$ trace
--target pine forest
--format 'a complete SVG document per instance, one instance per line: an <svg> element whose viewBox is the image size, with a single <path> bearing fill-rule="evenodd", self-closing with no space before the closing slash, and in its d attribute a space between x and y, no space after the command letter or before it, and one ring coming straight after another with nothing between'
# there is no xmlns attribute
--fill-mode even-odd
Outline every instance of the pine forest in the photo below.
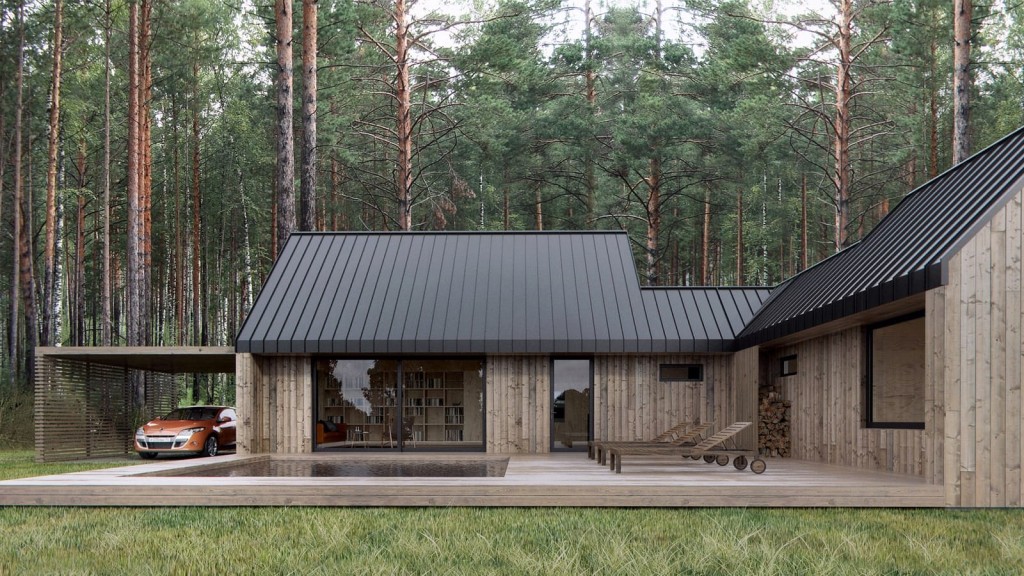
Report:
<svg viewBox="0 0 1024 576"><path fill-rule="evenodd" d="M289 233L302 230L627 230L643 285L774 285L859 240L908 192L1024 123L1024 4L1001 1L974 4L972 0L822 0L808 4L787 0L419 0L0 0L0 327L3 331L0 392L30 390L35 346L152 345L229 346ZM194 401L230 401L228 381L183 384Z"/></svg>

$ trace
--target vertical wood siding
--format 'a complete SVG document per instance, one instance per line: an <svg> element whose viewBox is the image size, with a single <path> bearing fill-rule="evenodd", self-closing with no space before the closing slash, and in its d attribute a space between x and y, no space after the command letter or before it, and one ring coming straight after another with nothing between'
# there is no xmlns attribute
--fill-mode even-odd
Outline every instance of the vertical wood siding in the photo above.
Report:
<svg viewBox="0 0 1024 576"><path fill-rule="evenodd" d="M764 377L764 370L761 360L762 355L759 348L756 346L736 352L733 358L734 385L730 387L730 394L728 402L722 408L727 411L728 423L723 426L739 421L751 421L752 426L738 435L737 440L740 446L751 449L757 449L758 411L758 393L760 384Z"/></svg>
<svg viewBox="0 0 1024 576"><path fill-rule="evenodd" d="M312 385L311 362L309 356L284 356L262 357L249 354L238 354L236 358L236 401L239 415L237 449L240 454L269 453L293 453L310 452L312 448Z"/></svg>
<svg viewBox="0 0 1024 576"><path fill-rule="evenodd" d="M550 451L551 388L550 377L550 359L545 356L493 356L486 359L486 449L488 453L545 453Z"/></svg>
<svg viewBox="0 0 1024 576"><path fill-rule="evenodd" d="M952 506L1020 506L1024 500L1021 473L1024 446L1020 438L1022 428L1021 365L1023 355L1021 333L1022 313L1021 290L1022 238L1022 197L1019 191L949 262L947 284L927 300L929 317L942 318L929 325L932 378L941 373L944 384L945 416L941 420L944 448L941 465L946 481L946 504Z"/></svg>
<svg viewBox="0 0 1024 576"><path fill-rule="evenodd" d="M660 355L656 356L600 356L595 358L594 371L594 438L602 440L641 440L651 438L683 421L713 422L715 429L727 426L738 419L750 418L749 413L743 418L737 418L737 398L743 398L744 394L738 394L733 379L733 355ZM694 382L659 382L659 368L660 364L703 364L704 381ZM754 393L756 399L756 382Z"/></svg>
<svg viewBox="0 0 1024 576"><path fill-rule="evenodd" d="M717 429L738 420L756 418L756 375L741 392L733 382L732 355L662 355L656 356L599 356L594 358L593 421L594 438L608 440L637 440L650 438L682 421L713 421ZM498 453L543 453L550 451L551 393L551 358L544 356L494 356L487 359L487 451ZM659 382L659 364L704 364L704 380L699 382Z"/></svg>
<svg viewBox="0 0 1024 576"><path fill-rule="evenodd" d="M774 350L765 359L766 376L792 404L790 416L792 456L796 458L859 468L881 470L927 477L930 482L942 483L941 466L936 467L936 454L941 454L941 438L938 434L936 422L941 419L942 409L941 402L929 402L926 407L925 430L869 429L864 427L865 337L863 327L856 327ZM931 362L926 362L926 399L942 398L941 380L936 377ZM784 377L780 375L779 365L781 358L796 354L798 365L797 374ZM937 343L932 339L927 339L925 344L934 350Z"/></svg>

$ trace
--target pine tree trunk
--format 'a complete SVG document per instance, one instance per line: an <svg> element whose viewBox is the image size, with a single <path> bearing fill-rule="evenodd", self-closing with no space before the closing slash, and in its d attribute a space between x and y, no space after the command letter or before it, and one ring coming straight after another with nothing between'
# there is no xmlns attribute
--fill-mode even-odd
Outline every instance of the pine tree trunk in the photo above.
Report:
<svg viewBox="0 0 1024 576"><path fill-rule="evenodd" d="M48 158L46 181L46 199L43 295L43 323L41 335L41 345L48 346L60 336L55 333L54 324L57 313L57 289L55 275L57 256L55 245L57 241L56 228L56 196L57 188L58 148L60 137L60 112L63 30L62 20L63 6L62 0L54 0L54 27L52 47L53 62L52 66L49 119Z"/></svg>
<svg viewBox="0 0 1024 576"><path fill-rule="evenodd" d="M540 186L535 186L535 226L537 231L543 231L543 209L542 192Z"/></svg>
<svg viewBox="0 0 1024 576"><path fill-rule="evenodd" d="M140 337L141 331L141 269L139 240L141 207L139 201L140 172L139 163L139 77L138 32L139 4L134 0L129 1L129 23L128 34L129 40L128 83L128 121L127 200L128 209L126 236L127 246L126 255L127 265L126 274L127 294L126 309L127 331L127 342L129 346L137 346L142 344ZM143 399L135 395L136 406L141 406Z"/></svg>
<svg viewBox="0 0 1024 576"><path fill-rule="evenodd" d="M647 285L656 286L660 284L658 252L661 222L661 185L662 177L661 162L659 158L651 158L649 162L649 175L647 179L648 195L646 210L648 224L646 234L646 269Z"/></svg>
<svg viewBox="0 0 1024 576"><path fill-rule="evenodd" d="M242 254L243 258L242 279L241 287L243 291L240 298L241 314L243 317L251 307L251 299L254 295L254 291L252 279L252 260L249 237L250 231L250 227L247 209L246 207L247 201L245 197L244 182L244 178L240 166L235 173L239 183L239 201L241 205L243 222L242 239Z"/></svg>
<svg viewBox="0 0 1024 576"><path fill-rule="evenodd" d="M710 263L711 207L711 193L710 188L706 188L705 192L702 234L701 247L701 266L700 285L708 285L709 281Z"/></svg>
<svg viewBox="0 0 1024 576"><path fill-rule="evenodd" d="M199 345L202 321L200 306L201 290L200 278L201 272L201 215L202 197L200 189L200 143L199 120L199 93L195 89L192 116L192 268L191 272L192 286L192 345ZM193 63L193 72L196 84L198 84L198 63Z"/></svg>
<svg viewBox="0 0 1024 576"><path fill-rule="evenodd" d="M141 273L139 294L140 326L139 342L143 345L151 344L153 310L152 299L152 161L151 115L152 81L151 41L152 0L142 0L140 11L139 52L139 117L140 199L139 242Z"/></svg>
<svg viewBox="0 0 1024 576"><path fill-rule="evenodd" d="M73 289L74 294L73 301L73 329L72 344L78 346L85 346L85 259L86 253L85 249L86 237L85 233L87 200L85 194L79 192L77 200L75 267ZM80 141L78 161L78 186L81 191L85 186L86 164L86 142L84 138Z"/></svg>
<svg viewBox="0 0 1024 576"><path fill-rule="evenodd" d="M411 213L412 209L412 131L411 108L411 89L409 77L408 36L408 16L406 8L406 0L396 0L394 18L396 25L396 45L395 60L397 68L396 89L396 128L398 152L396 182L398 206L398 229L407 231L412 229Z"/></svg>
<svg viewBox="0 0 1024 576"><path fill-rule="evenodd" d="M847 230L849 215L849 198L851 185L850 162L850 110L852 53L851 32L853 13L853 0L840 0L837 77L836 82L836 105L834 145L835 163L835 172L833 181L835 213L834 249L838 253L848 242Z"/></svg>
<svg viewBox="0 0 1024 576"><path fill-rule="evenodd" d="M805 172L801 179L801 271L807 269L809 260L808 248L808 225L807 202L807 177Z"/></svg>
<svg viewBox="0 0 1024 576"><path fill-rule="evenodd" d="M294 144L292 103L293 97L292 28L292 9L290 0L275 0L275 19L276 23L278 72L277 79L277 189L276 250L283 250L286 241L295 227L294 158ZM275 259L278 253L274 251Z"/></svg>
<svg viewBox="0 0 1024 576"><path fill-rule="evenodd" d="M957 164L970 156L971 143L969 126L970 120L970 100L971 82L970 59L972 0L954 0L954 51L953 96L953 165Z"/></svg>
<svg viewBox="0 0 1024 576"><path fill-rule="evenodd" d="M744 273L743 248L744 244L743 237L743 191L741 187L738 192L737 199L737 236L736 259L736 286L744 286Z"/></svg>
<svg viewBox="0 0 1024 576"><path fill-rule="evenodd" d="M585 28L585 85L588 116L591 123L596 122L597 111L596 98L596 79L591 22L592 24L591 0L585 0L584 10ZM594 143L588 138L585 147L585 176L587 218L586 227L593 228L596 216L596 206L597 184L593 147Z"/></svg>
<svg viewBox="0 0 1024 576"><path fill-rule="evenodd" d="M302 209L300 230L313 230L316 205L317 125L317 28L317 0L302 0L303 12L303 53L302 57L303 73L303 102L302 106L303 124L303 150L300 191Z"/></svg>
<svg viewBox="0 0 1024 576"><path fill-rule="evenodd" d="M931 56L930 63L929 104L929 178L933 178L937 176L939 172L938 161L938 130L939 120L938 116L939 112L938 101L938 84L935 79L936 75L936 65L937 41L933 40L930 47Z"/></svg>
<svg viewBox="0 0 1024 576"><path fill-rule="evenodd" d="M19 383L19 343L21 274L20 269L20 262L22 234L22 212L21 208L23 191L22 162L22 135L24 56L24 0L18 2L16 15L18 31L15 82L16 98L14 126L13 164L12 243L13 250L12 263L12 279L10 303L10 315L8 349L11 364L9 372L11 388L16 389Z"/></svg>
<svg viewBox="0 0 1024 576"><path fill-rule="evenodd" d="M175 292L174 303L176 339L176 344L183 347L187 342L187 333L185 317L185 269L186 253L182 219L182 212L185 201L182 197L180 174L179 109L174 91L172 93L171 111L172 141L172 163L175 213L174 218L174 286Z"/></svg>
<svg viewBox="0 0 1024 576"><path fill-rule="evenodd" d="M112 279L111 254L111 200L110 196L111 180L111 104L110 100L111 68L110 56L111 46L111 0L105 0L104 7L104 143L103 185L102 264L103 269L101 281L101 344L109 347L112 342L112 302L111 283Z"/></svg>

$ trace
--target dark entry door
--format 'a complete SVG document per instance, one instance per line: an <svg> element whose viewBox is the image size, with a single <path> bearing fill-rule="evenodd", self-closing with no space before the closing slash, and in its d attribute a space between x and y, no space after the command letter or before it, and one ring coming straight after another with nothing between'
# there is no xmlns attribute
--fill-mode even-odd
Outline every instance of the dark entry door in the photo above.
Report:
<svg viewBox="0 0 1024 576"><path fill-rule="evenodd" d="M592 374L590 359L554 359L552 369L552 424L551 449L556 450L585 450L591 438Z"/></svg>

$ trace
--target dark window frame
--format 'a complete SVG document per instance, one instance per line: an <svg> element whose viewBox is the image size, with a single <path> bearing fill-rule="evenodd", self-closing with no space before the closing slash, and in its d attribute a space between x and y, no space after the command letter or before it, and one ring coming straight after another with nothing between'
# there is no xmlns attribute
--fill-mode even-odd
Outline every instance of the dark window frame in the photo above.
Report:
<svg viewBox="0 0 1024 576"><path fill-rule="evenodd" d="M873 346L875 330L926 317L924 311L919 311L866 326L865 334L865 380L864 427L870 429L908 429L921 430L925 429L925 422L900 422L878 421L874 420L873 407L874 369Z"/></svg>
<svg viewBox="0 0 1024 576"><path fill-rule="evenodd" d="M548 395L551 406L548 412L549 424L549 450L553 452L579 452L589 448L589 444L594 440L594 433L595 407L594 403L595 375L595 360L593 356L579 355L557 355L549 358L549 370ZM558 446L554 434L556 420L554 406L555 362L564 360L577 360L589 362L589 397L588 442L582 444L578 447L569 448L562 446Z"/></svg>
<svg viewBox="0 0 1024 576"><path fill-rule="evenodd" d="M704 382L705 378L704 363L683 363L679 364L665 363L660 363L658 367L658 381L663 383L680 382ZM686 377L682 378L678 378L664 375L664 367L685 367L686 373ZM698 377L693 377L690 372L695 369L699 371Z"/></svg>
<svg viewBox="0 0 1024 576"><path fill-rule="evenodd" d="M487 356L453 354L428 355L372 354L319 354L310 356L312 407L314 415L311 425L312 452L326 451L319 447L316 441L316 425L319 420L320 408L318 389L319 383L318 379L317 362L321 360L396 360L397 385L396 390L396 403L399 426L404 426L404 412L401 408L404 404L404 388L401 384L404 376L404 361L440 360L477 360L481 361L482 377L482 419L481 444L476 446L406 447L404 440L399 440L397 448L380 448L368 446L359 450L370 452L404 452L408 450L415 452L487 452L487 373L488 361Z"/></svg>
<svg viewBox="0 0 1024 576"><path fill-rule="evenodd" d="M779 373L780 377L785 377L797 375L799 371L799 364L797 363L795 368L790 371L787 371L787 362L792 361L798 361L798 354L790 354L779 359Z"/></svg>

